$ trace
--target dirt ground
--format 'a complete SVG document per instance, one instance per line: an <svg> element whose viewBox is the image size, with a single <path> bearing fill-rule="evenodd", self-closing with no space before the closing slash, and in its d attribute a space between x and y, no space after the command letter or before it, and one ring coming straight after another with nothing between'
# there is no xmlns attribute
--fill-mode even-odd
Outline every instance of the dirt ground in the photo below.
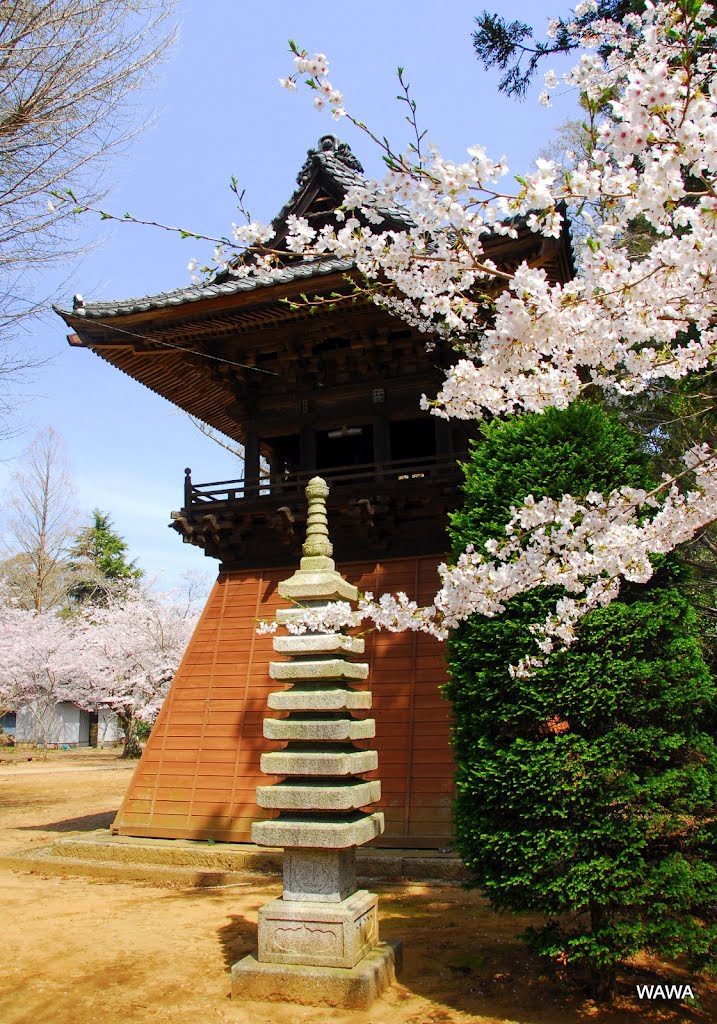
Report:
<svg viewBox="0 0 717 1024"><path fill-rule="evenodd" d="M717 986L673 966L640 960L621 972L618 1003L608 1009L596 1006L580 987L547 972L514 938L530 921L527 917L493 914L475 893L450 886L379 885L382 938L403 940L405 965L398 984L368 1011L342 1011L277 1004L251 1004L230 998L229 970L233 962L255 949L258 906L279 893L279 885L234 884L202 890L164 883L113 881L10 870L0 864L0 1024L216 1024L293 1024L300 1021L327 1024L525 1024L692 1022L717 1022ZM53 752L46 761L31 751L0 752L0 854L40 845L58 837L109 826L134 767L121 761L115 751ZM690 1007L671 1001L637 1001L636 983L691 983L699 1005Z"/></svg>

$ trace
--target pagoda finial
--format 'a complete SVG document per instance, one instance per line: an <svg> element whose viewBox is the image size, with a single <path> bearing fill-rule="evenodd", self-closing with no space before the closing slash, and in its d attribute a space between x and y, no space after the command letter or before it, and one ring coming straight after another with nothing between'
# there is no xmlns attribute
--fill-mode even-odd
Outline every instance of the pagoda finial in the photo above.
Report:
<svg viewBox="0 0 717 1024"><path fill-rule="evenodd" d="M336 570L332 556L333 546L329 538L326 502L330 489L325 480L318 476L311 479L304 490L308 501L306 539L302 547L302 555L299 568L291 578L279 584L278 589L281 596L299 604L318 600L335 601L355 601L358 596L357 588L344 579ZM292 615L294 611L288 610L285 614Z"/></svg>
<svg viewBox="0 0 717 1024"><path fill-rule="evenodd" d="M326 502L329 492L329 487L323 479L317 476L311 479L305 489L305 493L308 500L307 523L306 539L302 547L302 554L306 557L324 556L330 558L333 552L333 547L329 538Z"/></svg>

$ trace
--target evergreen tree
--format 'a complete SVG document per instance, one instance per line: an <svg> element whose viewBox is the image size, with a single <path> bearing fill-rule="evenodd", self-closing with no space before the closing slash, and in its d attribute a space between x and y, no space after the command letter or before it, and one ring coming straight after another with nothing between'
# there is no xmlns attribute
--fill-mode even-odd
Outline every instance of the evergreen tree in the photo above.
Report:
<svg viewBox="0 0 717 1024"><path fill-rule="evenodd" d="M127 561L128 546L124 540L115 530L109 514L94 508L91 523L79 532L69 552L71 581L68 591L69 598L76 604L106 604L110 593L120 591L137 583L143 574L134 561Z"/></svg>
<svg viewBox="0 0 717 1024"><path fill-rule="evenodd" d="M709 964L717 950L717 926L704 909L717 905L717 874L714 863L717 798L717 754L713 734L716 688L700 653L693 612L677 586L681 570L673 557L665 559L647 586L624 585L620 600L593 612L582 622L576 643L550 657L529 679L511 675L508 666L537 651L527 624L543 621L557 595L554 588L530 592L510 601L503 616L493 619L476 616L456 631L449 644L450 681L444 692L454 705L454 742L457 767L456 831L462 857L495 907L545 913L546 925L525 935L537 951L565 965L589 967L598 997L612 997L617 962L643 948L671 957L686 952L699 967ZM472 542L478 551L489 538L500 537L511 508L532 492L535 498L611 490L615 485L650 486L649 462L633 438L616 420L584 402L566 409L489 425L465 469L465 508L452 516L451 534L456 554Z"/></svg>
<svg viewBox="0 0 717 1024"><path fill-rule="evenodd" d="M497 66L503 73L498 90L516 98L524 97L542 60L554 54L568 54L578 47L571 25L574 21L582 27L597 19L621 19L630 12L644 10L644 3L639 0L598 0L597 8L578 18L556 18L554 37L550 42L535 41L532 27L521 21L508 22L502 15L484 10L475 20L478 27L473 34L473 43L476 54L485 69Z"/></svg>
<svg viewBox="0 0 717 1024"><path fill-rule="evenodd" d="M621 420L633 430L642 434L651 451L657 472L674 472L681 453L692 446L706 441L710 444L717 433L717 371L709 370L680 381L656 384L641 395L621 398L615 405ZM713 674L717 671L717 525L713 523L699 532L681 551L682 563L688 571L680 584L695 610L705 658Z"/></svg>

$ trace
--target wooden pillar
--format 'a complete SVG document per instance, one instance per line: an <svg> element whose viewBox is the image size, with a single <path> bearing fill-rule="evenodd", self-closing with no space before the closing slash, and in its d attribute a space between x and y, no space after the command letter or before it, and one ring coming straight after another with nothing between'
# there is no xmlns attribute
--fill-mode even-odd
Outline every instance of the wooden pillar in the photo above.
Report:
<svg viewBox="0 0 717 1024"><path fill-rule="evenodd" d="M379 480L384 478L384 466L391 461L392 457L390 439L390 421L382 408L373 419L373 438L374 460L376 467L376 476Z"/></svg>
<svg viewBox="0 0 717 1024"><path fill-rule="evenodd" d="M244 474L244 497L254 497L258 496L259 490L259 474L260 448L258 435L253 430L247 430L244 446L244 459L245 463Z"/></svg>
<svg viewBox="0 0 717 1024"><path fill-rule="evenodd" d="M445 458L453 452L453 448L451 432L451 425L449 421L439 417L434 417L435 423L435 434L436 454L438 458Z"/></svg>
<svg viewBox="0 0 717 1024"><path fill-rule="evenodd" d="M300 468L301 472L312 472L316 470L317 466L316 434L313 424L305 421L301 422L300 437Z"/></svg>

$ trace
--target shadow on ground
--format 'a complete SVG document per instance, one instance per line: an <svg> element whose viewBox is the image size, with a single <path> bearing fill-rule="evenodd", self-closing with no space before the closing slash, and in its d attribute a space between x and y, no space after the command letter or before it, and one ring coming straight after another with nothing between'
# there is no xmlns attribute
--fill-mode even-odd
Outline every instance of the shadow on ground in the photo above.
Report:
<svg viewBox="0 0 717 1024"><path fill-rule="evenodd" d="M491 1021L509 1020L518 1024L589 1024L704 1024L717 1020L715 992L686 971L660 964L626 966L620 973L617 999L612 1006L599 1005L591 998L586 978L574 978L546 968L515 936L536 919L509 914L495 915L475 892L414 886L410 891L389 891L380 897L381 938L402 940L405 964L394 993L402 1001L416 995L431 1003L431 1014L416 1016L415 1024L453 1024L452 1011ZM217 931L227 969L248 953L256 952L256 922L250 918L235 914ZM636 985L691 984L702 1005L692 1006L673 1000L637 1000ZM325 1007L317 1011L317 1022L332 1011Z"/></svg>
<svg viewBox="0 0 717 1024"><path fill-rule="evenodd" d="M54 822L28 826L18 826L17 831L39 831L64 833L62 832L90 831L103 828L109 828L116 817L117 810L109 811L69 818Z"/></svg>
<svg viewBox="0 0 717 1024"><path fill-rule="evenodd" d="M218 935L223 954L225 964L228 970L239 960L251 953L256 954L257 944L257 926L241 915L230 915L228 923L218 930Z"/></svg>

